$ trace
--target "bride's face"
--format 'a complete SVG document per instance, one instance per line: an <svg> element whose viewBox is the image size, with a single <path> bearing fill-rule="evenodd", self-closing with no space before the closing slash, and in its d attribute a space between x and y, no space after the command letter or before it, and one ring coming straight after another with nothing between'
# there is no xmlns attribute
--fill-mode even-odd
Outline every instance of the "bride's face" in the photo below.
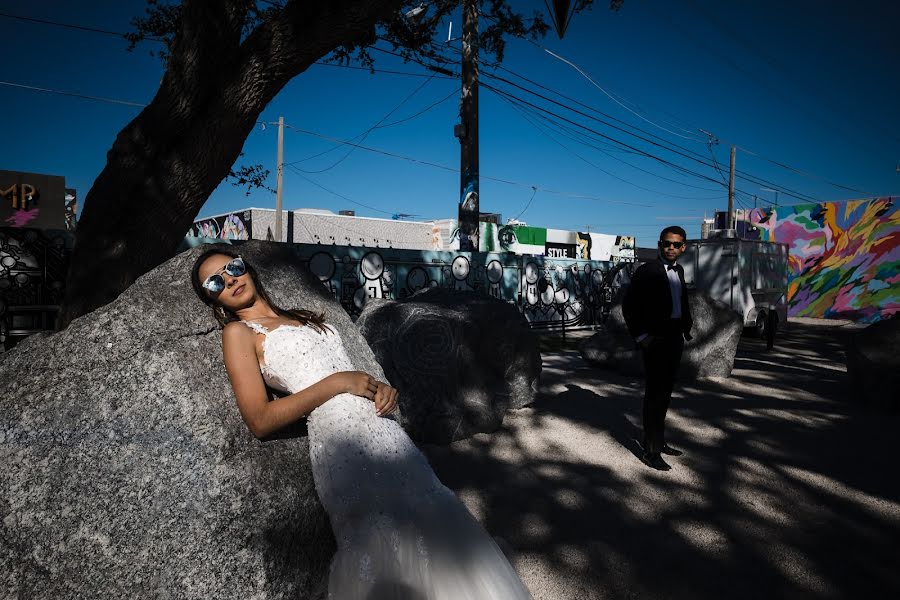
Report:
<svg viewBox="0 0 900 600"><path fill-rule="evenodd" d="M232 312L252 305L256 298L257 294L252 278L248 272L238 276L232 276L224 268L234 258L230 256L216 254L209 257L201 264L198 273L201 282L205 282L210 277L218 275L224 280L224 289L217 293L213 292L208 289L204 290L214 303L222 306Z"/></svg>

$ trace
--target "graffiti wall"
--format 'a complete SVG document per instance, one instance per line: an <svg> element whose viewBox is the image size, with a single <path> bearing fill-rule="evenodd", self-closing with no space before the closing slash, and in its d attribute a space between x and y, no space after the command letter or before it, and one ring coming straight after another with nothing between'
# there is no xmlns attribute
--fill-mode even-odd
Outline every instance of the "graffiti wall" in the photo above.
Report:
<svg viewBox="0 0 900 600"><path fill-rule="evenodd" d="M203 219L195 222L188 233L188 237L207 238L213 238L227 240L248 240L252 238L252 214L250 210L233 213Z"/></svg>
<svg viewBox="0 0 900 600"><path fill-rule="evenodd" d="M487 222L480 222L479 248L480 252L498 252L542 256L559 259L572 259L617 262L621 260L628 261L634 260L635 237L604 234L578 232L520 225L504 225ZM459 238L456 221L443 221L436 224L434 239L436 249L459 250Z"/></svg>
<svg viewBox="0 0 900 600"><path fill-rule="evenodd" d="M434 287L483 293L516 305L533 328L551 328L589 326L601 323L607 314L623 272L633 267L633 263L517 255L506 252L473 253L356 247L312 244L290 244L298 262L306 265L328 291L352 317L357 316L371 298L403 299L424 288ZM220 240L187 238L188 247Z"/></svg>
<svg viewBox="0 0 900 600"><path fill-rule="evenodd" d="M59 305L62 300L74 236L71 232L59 230L42 230L27 228L0 228L0 352L4 351L26 336L39 331L53 330Z"/></svg>
<svg viewBox="0 0 900 600"><path fill-rule="evenodd" d="M900 212L895 198L882 199L823 203L738 211L739 232L743 226L745 237L785 243L790 247L789 261L790 267L788 294L790 316L845 318L863 322L877 321L900 312Z"/></svg>

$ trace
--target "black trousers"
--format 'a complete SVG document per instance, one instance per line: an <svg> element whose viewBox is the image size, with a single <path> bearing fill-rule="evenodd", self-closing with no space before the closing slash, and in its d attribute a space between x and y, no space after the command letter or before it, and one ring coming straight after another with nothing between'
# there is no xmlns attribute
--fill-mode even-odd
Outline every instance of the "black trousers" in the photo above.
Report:
<svg viewBox="0 0 900 600"><path fill-rule="evenodd" d="M643 403L643 411L644 449L647 454L659 454L665 443L665 419L677 375L684 344L680 320L672 319L667 322L662 335L653 336L650 346L643 350L643 361L645 372L645 391Z"/></svg>

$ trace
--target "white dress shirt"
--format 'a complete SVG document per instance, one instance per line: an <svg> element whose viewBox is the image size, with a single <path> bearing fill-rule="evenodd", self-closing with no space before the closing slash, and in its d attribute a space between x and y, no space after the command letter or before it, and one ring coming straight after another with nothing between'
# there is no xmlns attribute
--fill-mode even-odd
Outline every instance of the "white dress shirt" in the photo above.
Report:
<svg viewBox="0 0 900 600"><path fill-rule="evenodd" d="M682 289L681 282L676 269L675 270L676 265L674 262L671 266L666 263L666 272L669 284L672 300L672 311L670 316L674 319L681 318L682 314L681 301L681 295Z"/></svg>

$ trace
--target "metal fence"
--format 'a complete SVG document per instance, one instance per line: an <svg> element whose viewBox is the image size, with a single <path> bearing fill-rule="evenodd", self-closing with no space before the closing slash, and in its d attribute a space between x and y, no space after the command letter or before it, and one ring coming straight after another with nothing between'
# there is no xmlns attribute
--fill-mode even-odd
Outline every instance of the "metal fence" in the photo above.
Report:
<svg viewBox="0 0 900 600"><path fill-rule="evenodd" d="M435 287L484 293L515 305L533 329L552 329L592 327L604 321L621 280L628 277L635 264L497 253L468 253L449 251L428 251L307 244L290 244L298 263L307 266L353 318L358 316L370 298L403 299L424 288ZM74 236L68 231L12 228L0 228L0 352L8 349L21 339L34 333L53 330L63 295ZM205 243L243 243L203 238L187 238L181 249Z"/></svg>

